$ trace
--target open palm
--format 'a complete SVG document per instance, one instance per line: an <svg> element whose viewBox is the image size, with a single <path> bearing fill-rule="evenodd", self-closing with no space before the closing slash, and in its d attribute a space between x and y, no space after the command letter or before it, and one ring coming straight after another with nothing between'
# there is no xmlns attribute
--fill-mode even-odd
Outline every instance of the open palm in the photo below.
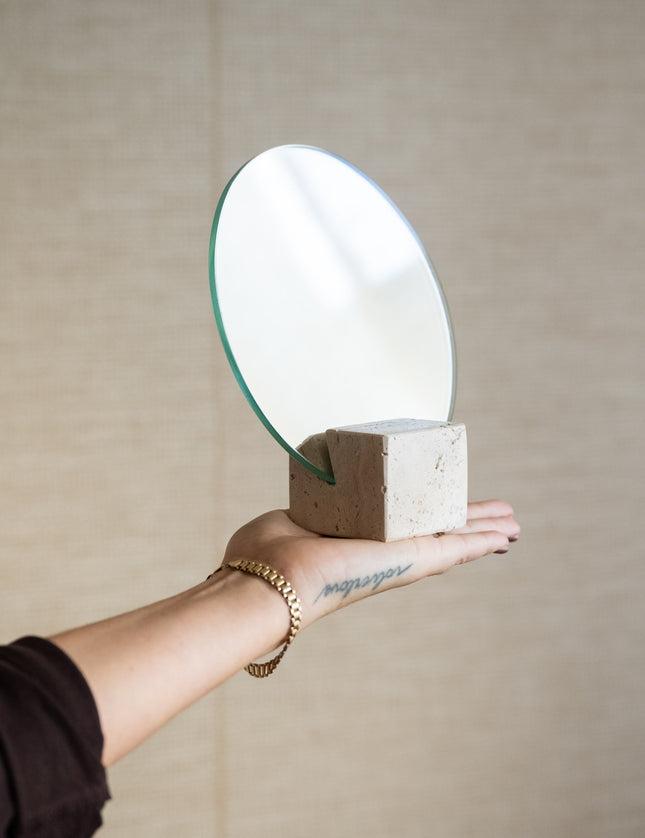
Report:
<svg viewBox="0 0 645 838"><path fill-rule="evenodd" d="M285 510L276 510L265 514L245 525L231 537L224 560L245 559L262 562L276 569L290 581L299 595L303 605L303 625L369 595L411 583L425 577L446 572L452 567L493 553L507 550L509 542L518 539L519 527L513 516L513 509L503 501L492 500L468 504L468 523L462 528L440 536L424 536L386 543L369 540L334 538L314 534L293 523Z"/></svg>

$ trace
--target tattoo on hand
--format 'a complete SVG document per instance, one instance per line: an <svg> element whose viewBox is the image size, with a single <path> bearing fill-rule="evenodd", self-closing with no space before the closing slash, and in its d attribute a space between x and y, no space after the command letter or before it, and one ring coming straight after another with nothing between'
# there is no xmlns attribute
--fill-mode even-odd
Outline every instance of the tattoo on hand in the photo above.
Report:
<svg viewBox="0 0 645 838"><path fill-rule="evenodd" d="M349 579L345 580L341 583L328 584L322 589L314 601L315 604L321 597L327 597L333 594L338 593L342 594L342 599L344 599L354 590L366 588L371 586L371 591L376 591L386 579L401 576L413 566L409 564L403 568L399 565L371 575Z"/></svg>

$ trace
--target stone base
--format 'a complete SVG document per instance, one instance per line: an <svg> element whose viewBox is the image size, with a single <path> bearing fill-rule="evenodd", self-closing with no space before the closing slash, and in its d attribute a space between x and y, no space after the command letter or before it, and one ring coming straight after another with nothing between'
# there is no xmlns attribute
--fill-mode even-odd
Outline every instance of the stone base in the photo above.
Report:
<svg viewBox="0 0 645 838"><path fill-rule="evenodd" d="M295 460L290 459L290 517L299 525L323 535L389 541L447 531L465 525L467 502L467 453L465 425L419 420L401 419L332 429L307 439L298 449L307 459L317 464L330 463L336 482L330 485Z"/></svg>

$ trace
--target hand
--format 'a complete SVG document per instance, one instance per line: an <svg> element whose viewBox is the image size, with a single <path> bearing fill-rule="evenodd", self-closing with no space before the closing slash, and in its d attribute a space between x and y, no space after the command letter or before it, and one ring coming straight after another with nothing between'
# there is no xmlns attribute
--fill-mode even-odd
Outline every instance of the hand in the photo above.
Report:
<svg viewBox="0 0 645 838"><path fill-rule="evenodd" d="M372 594L409 584L425 577L443 573L456 565L465 563L495 552L507 552L510 541L518 540L519 528L508 503L493 500L469 504L467 525L442 536L426 536L385 543L376 541L325 537L310 532L293 523L285 511L269 512L243 526L230 540L224 560L243 559L258 561L273 567L290 582L300 597L303 607L303 627L325 615Z"/></svg>

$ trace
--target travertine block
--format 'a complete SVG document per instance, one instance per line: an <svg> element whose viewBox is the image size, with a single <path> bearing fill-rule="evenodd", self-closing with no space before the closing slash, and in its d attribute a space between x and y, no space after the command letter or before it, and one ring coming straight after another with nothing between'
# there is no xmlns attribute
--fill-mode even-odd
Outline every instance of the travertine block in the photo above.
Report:
<svg viewBox="0 0 645 838"><path fill-rule="evenodd" d="M290 515L297 524L320 534L387 541L451 530L465 524L467 501L467 453L465 425L420 420L400 419L332 429L307 439L299 448L304 457L315 463L330 462L336 482L330 485L294 460L290 459Z"/></svg>

